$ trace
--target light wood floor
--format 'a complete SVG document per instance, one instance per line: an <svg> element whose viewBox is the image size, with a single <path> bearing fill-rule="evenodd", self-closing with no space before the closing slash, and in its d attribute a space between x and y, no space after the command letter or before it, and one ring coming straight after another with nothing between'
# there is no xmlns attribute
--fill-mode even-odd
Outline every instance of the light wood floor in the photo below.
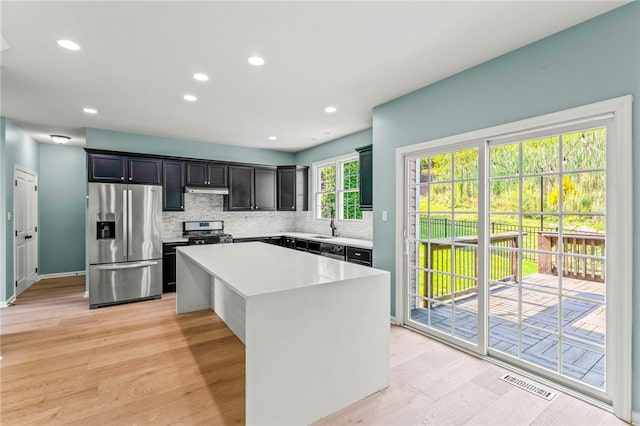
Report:
<svg viewBox="0 0 640 426"><path fill-rule="evenodd" d="M43 280L21 295L14 306L0 310L2 359L0 373L1 400L0 425L47 424L109 425L114 424L244 424L244 347L214 313L207 311L175 316L175 295L167 295L161 300L90 310L84 294L84 277ZM439 425L451 424L506 425L544 424L571 425L625 424L608 413L561 393L551 403L499 380L505 370L402 328L391 327L391 386L318 422L322 425L360 424L365 425Z"/></svg>

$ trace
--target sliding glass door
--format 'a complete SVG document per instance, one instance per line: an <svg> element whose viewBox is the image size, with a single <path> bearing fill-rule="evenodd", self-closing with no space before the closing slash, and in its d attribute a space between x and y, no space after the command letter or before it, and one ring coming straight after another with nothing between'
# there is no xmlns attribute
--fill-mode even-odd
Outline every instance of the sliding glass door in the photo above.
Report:
<svg viewBox="0 0 640 426"><path fill-rule="evenodd" d="M606 183L607 122L597 126L580 124L469 143L442 146L405 155L405 236L406 250L405 324L470 351L495 357L600 398L606 400L606 331L607 293L606 248L607 244Z"/></svg>

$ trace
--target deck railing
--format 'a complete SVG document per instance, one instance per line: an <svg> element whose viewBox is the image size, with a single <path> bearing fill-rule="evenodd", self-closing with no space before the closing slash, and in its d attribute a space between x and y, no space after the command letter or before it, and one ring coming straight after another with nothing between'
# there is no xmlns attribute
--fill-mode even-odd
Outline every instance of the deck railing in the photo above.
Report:
<svg viewBox="0 0 640 426"><path fill-rule="evenodd" d="M477 292L478 262L477 249L478 239L477 234L452 238L439 238L421 242L420 247L424 271L422 282L426 285L424 296L445 301L453 296L458 297ZM558 254L558 232L537 232L538 242L536 255L539 273L558 276L559 271L565 277L601 282L605 282L605 234L564 233L562 246ZM526 234L517 232L503 232L490 235L490 247L487 254L491 281L515 282L518 278L518 249L519 238L525 239Z"/></svg>
<svg viewBox="0 0 640 426"><path fill-rule="evenodd" d="M605 264L604 260L605 246L605 234L573 233L562 233L561 261L559 263L557 254L538 254L538 273L558 275L560 269L562 276L592 281L605 282ZM552 252L558 250L559 233L555 232L539 232L538 241L539 250Z"/></svg>
<svg viewBox="0 0 640 426"><path fill-rule="evenodd" d="M428 296L434 299L445 300L451 298L453 285L453 293L458 297L471 293L477 292L478 260L477 251L478 237L474 235L459 237L434 239L421 243L422 247L425 265L424 282L428 287ZM519 232L503 232L490 235L491 280L498 281L515 281L518 274L517 252L511 249L518 247ZM456 269L452 270L452 255L454 260L453 265Z"/></svg>

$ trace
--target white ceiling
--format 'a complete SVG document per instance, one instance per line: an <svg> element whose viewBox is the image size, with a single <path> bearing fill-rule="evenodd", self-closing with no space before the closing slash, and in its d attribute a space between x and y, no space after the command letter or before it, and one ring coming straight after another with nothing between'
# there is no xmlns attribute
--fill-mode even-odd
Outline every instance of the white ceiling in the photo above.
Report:
<svg viewBox="0 0 640 426"><path fill-rule="evenodd" d="M84 144L84 127L91 127L209 142L292 151L298 151L370 127L373 107L581 22L626 3L618 1L513 1L313 2L191 2L1 1L1 33L9 48L1 52L1 114L14 120L38 141L48 143L50 133L71 135L73 144ZM58 47L55 40L63 38L77 42L82 49L75 53ZM264 57L267 63L261 67L250 66L246 59L255 53ZM194 81L192 73L206 72L211 78L205 83ZM84 106L96 107L100 113L92 116L81 112ZM196 94L198 101L190 104L181 98L186 93ZM323 109L332 104L339 111L327 115Z"/></svg>

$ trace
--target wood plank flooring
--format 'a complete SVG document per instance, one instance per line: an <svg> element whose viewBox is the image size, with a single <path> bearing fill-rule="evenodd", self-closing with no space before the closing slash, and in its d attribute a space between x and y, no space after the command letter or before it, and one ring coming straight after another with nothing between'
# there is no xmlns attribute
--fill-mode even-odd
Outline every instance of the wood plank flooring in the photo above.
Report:
<svg viewBox="0 0 640 426"><path fill-rule="evenodd" d="M175 315L175 294L167 295L163 299L92 310L88 310L88 301L84 297L84 277L43 280L20 296L15 305L0 311L2 323L1 400L0 423L5 424L84 424L244 424L244 346L212 311L203 311L179 316Z"/></svg>
<svg viewBox="0 0 640 426"><path fill-rule="evenodd" d="M0 425L46 424L109 425L115 424L207 425L244 424L244 346L212 311L205 311L175 316L175 294L164 295L164 299L91 310L84 299L84 277L42 280L19 297L15 305L0 311L1 328L0 407ZM588 425L593 424L624 424L609 413L563 394L548 402L499 380L505 370L403 328L391 327L391 386L318 422L322 425L361 424L365 425L526 424Z"/></svg>

